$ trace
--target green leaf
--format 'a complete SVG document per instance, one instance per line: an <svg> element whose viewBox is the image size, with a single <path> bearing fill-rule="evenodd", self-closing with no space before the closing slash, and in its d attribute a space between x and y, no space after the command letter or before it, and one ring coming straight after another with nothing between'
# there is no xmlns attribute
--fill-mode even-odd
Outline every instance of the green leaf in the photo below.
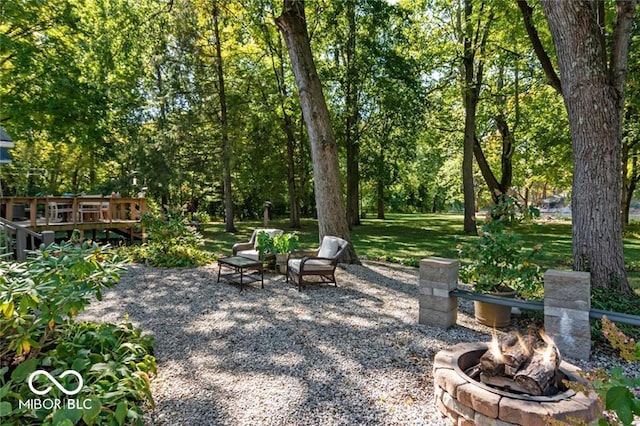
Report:
<svg viewBox="0 0 640 426"><path fill-rule="evenodd" d="M15 382L21 382L25 381L32 372L36 369L38 361L32 358L20 363L12 373L10 378Z"/></svg>
<svg viewBox="0 0 640 426"><path fill-rule="evenodd" d="M127 407L125 402L121 401L117 405L114 415L116 420L117 420L120 425L123 425L126 419L127 411Z"/></svg>
<svg viewBox="0 0 640 426"><path fill-rule="evenodd" d="M12 412L12 407L11 403L4 401L5 402L0 402L0 417L7 416L11 414Z"/></svg>
<svg viewBox="0 0 640 426"><path fill-rule="evenodd" d="M629 390L629 389L623 386L615 386L608 390L606 397L606 409L614 410L618 416L619 419L623 424L628 425L633 421L634 396Z"/></svg>
<svg viewBox="0 0 640 426"><path fill-rule="evenodd" d="M82 415L82 411L78 409L73 409L63 408L58 410L54 413L52 421L54 425L73 425L77 423L81 419Z"/></svg>
<svg viewBox="0 0 640 426"><path fill-rule="evenodd" d="M93 425L93 424L98 417L100 413L101 409L101 402L99 398L95 397L88 398L89 402L90 400L90 404L86 403L86 399L82 406L87 406L90 408L83 408L82 417L83 421L89 426Z"/></svg>

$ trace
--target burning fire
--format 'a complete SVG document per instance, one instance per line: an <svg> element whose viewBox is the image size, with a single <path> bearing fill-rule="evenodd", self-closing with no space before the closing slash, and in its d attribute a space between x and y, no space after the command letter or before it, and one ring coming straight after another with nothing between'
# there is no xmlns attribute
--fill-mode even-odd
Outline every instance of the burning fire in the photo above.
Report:
<svg viewBox="0 0 640 426"><path fill-rule="evenodd" d="M489 345L489 350L491 354L496 361L501 363L505 363L505 359L502 353L500 346L500 342L498 341L496 329L494 328L492 332L492 339Z"/></svg>
<svg viewBox="0 0 640 426"><path fill-rule="evenodd" d="M478 366L480 373L480 380L485 383L531 395L545 395L557 391L558 375L558 369L561 362L560 354L553 340L541 330L537 332L532 330L524 336L516 332L511 332L498 338L496 329L492 334L492 340L488 345L488 349L480 358Z"/></svg>
<svg viewBox="0 0 640 426"><path fill-rule="evenodd" d="M555 368L555 366L559 364L560 358L560 353L552 339L541 329L539 332L540 338L544 341L545 345L540 348L534 348L534 351L542 356L542 362L547 366L551 368Z"/></svg>

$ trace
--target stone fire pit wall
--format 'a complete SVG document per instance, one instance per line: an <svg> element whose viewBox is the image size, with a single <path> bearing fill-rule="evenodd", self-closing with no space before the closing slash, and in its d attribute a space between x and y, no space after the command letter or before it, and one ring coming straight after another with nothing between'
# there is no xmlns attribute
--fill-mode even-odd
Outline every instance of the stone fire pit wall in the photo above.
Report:
<svg viewBox="0 0 640 426"><path fill-rule="evenodd" d="M553 424L587 425L599 418L602 410L597 394L593 391L587 393L568 391L553 397L533 397L529 399L523 399L515 395L493 390L487 386L477 383L459 370L468 366L456 366L459 357L470 351L486 350L486 344L476 343L462 343L441 351L435 356L433 369L435 402L440 412L449 419L449 424L457 426L545 426ZM560 367L563 372L577 375L578 368L563 361Z"/></svg>
<svg viewBox="0 0 640 426"><path fill-rule="evenodd" d="M589 359L591 348L591 337L589 321L590 301L590 274L585 272L562 271L549 269L544 275L545 299L544 303L545 331L554 341L562 355L576 359ZM457 298L450 296L450 292L458 287L459 260L431 257L420 261L419 282L419 323L444 328L453 327L457 322Z"/></svg>

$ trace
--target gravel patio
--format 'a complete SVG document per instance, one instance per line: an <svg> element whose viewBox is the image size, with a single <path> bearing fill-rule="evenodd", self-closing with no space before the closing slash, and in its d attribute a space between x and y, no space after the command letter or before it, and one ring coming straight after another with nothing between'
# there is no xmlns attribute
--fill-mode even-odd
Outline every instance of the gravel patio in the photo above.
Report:
<svg viewBox="0 0 640 426"><path fill-rule="evenodd" d="M457 327L447 330L418 325L417 269L379 262L365 262L362 266L350 265L337 269L338 286L310 286L300 292L281 275L265 273L265 289L256 282L240 293L238 285L222 281L216 285L217 265L191 269L170 269L130 266L115 289L105 292L103 301L91 303L81 319L119 323L127 319L156 338L155 354L159 370L151 385L157 407L147 412L147 425L445 425L433 402L432 359L438 351L455 343L490 340L489 330L474 321L470 302L462 301ZM595 356L589 366L610 365L612 360L605 356Z"/></svg>

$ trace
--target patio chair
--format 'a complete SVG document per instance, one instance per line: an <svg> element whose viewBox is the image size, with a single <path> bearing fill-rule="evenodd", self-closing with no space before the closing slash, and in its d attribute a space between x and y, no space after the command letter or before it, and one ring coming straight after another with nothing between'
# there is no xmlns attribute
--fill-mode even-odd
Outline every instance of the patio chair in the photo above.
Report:
<svg viewBox="0 0 640 426"><path fill-rule="evenodd" d="M246 243L238 243L234 244L232 248L232 252L234 256L239 256L249 258L255 260L259 260L259 253L257 249L258 240L257 237L260 232L266 232L270 237L274 237L276 235L280 235L284 233L284 231L279 229L257 229L253 231L250 241ZM270 253L268 257L275 257Z"/></svg>
<svg viewBox="0 0 640 426"><path fill-rule="evenodd" d="M320 246L314 255L300 258L290 258L287 262L287 266L286 281L289 282L289 278L298 285L299 292L304 284L311 283L332 283L337 287L335 276L335 271L339 259L349 243L345 240L334 236L324 236ZM305 279L305 277L317 277L319 280L310 281Z"/></svg>

